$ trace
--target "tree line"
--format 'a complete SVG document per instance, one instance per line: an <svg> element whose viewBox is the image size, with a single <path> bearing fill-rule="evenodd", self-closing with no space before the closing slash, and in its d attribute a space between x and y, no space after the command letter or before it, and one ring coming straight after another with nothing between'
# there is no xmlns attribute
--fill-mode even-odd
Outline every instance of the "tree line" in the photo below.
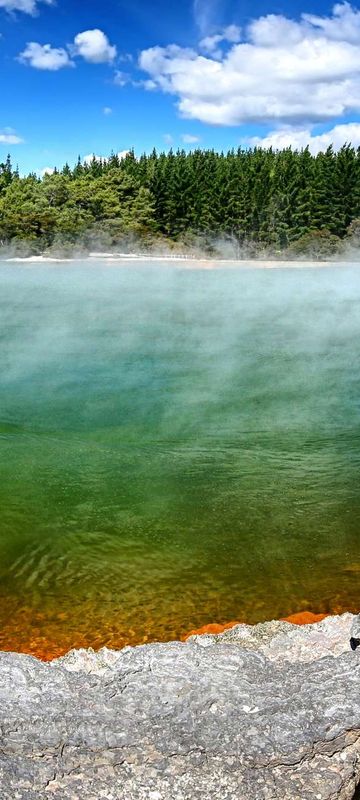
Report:
<svg viewBox="0 0 360 800"><path fill-rule="evenodd" d="M89 164L79 160L73 168L68 165L42 177L32 174L23 177L13 168L9 157L0 166L0 241L4 249L10 247L20 253L39 252L65 253L77 248L81 251L130 248L135 244L145 250L165 245L176 250L216 252L232 255L258 256L263 254L326 257L357 246L360 240L360 150L345 144L337 153L331 147L315 156L308 150L239 149L223 153L208 150L157 152L137 157L132 150L123 159L114 154L107 159L93 159Z"/></svg>

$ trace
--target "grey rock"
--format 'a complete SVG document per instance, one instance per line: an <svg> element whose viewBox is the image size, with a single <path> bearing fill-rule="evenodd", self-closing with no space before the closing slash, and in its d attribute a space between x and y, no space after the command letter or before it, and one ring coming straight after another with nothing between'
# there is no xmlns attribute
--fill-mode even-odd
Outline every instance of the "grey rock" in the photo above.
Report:
<svg viewBox="0 0 360 800"><path fill-rule="evenodd" d="M261 652L272 661L287 661L292 663L305 662L310 662L327 655L337 656L349 651L350 636L360 635L360 615L345 614L341 616L329 617L316 624L306 625L300 627L284 621L271 621L252 626L241 624L219 635L206 635L191 637L204 646L209 642L218 641L223 644L236 642L246 649Z"/></svg>
<svg viewBox="0 0 360 800"><path fill-rule="evenodd" d="M349 642L355 618L348 613L310 626L298 627L284 622L272 622L253 627L241 625L219 636L194 636L186 643L155 644L117 651L74 651L48 665L28 656L0 653L0 800L146 800L276 800L350 800L360 779L360 648L352 652Z"/></svg>
<svg viewBox="0 0 360 800"><path fill-rule="evenodd" d="M351 627L351 638L356 640L355 641L355 650L358 645L359 647L360 639L360 614L353 616Z"/></svg>

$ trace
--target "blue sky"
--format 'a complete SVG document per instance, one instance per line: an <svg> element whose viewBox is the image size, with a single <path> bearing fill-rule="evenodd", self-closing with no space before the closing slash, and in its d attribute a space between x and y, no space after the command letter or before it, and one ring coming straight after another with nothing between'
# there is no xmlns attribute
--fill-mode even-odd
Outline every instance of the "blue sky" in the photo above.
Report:
<svg viewBox="0 0 360 800"><path fill-rule="evenodd" d="M180 4L165 0L56 0L0 0L0 54L2 74L0 134L0 157L9 152L22 171L39 171L93 154L104 156L134 147L137 153L157 149L200 146L221 149L255 143L302 146L309 141L314 152L323 148L333 140L336 147L349 140L360 146L360 10L344 2L334 7L318 0L274 3L226 0L185 0Z"/></svg>

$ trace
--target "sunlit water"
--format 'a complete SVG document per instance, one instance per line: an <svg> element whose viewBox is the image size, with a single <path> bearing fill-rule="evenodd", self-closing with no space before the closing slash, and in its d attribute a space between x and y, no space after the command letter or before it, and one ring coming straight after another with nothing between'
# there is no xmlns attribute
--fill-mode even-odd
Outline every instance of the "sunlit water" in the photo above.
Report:
<svg viewBox="0 0 360 800"><path fill-rule="evenodd" d="M251 623L305 609L326 612L360 607L360 268L256 270L240 269L205 271L154 265L0 265L0 527L0 647L51 656L75 646L112 646L176 638L207 623L237 619Z"/></svg>

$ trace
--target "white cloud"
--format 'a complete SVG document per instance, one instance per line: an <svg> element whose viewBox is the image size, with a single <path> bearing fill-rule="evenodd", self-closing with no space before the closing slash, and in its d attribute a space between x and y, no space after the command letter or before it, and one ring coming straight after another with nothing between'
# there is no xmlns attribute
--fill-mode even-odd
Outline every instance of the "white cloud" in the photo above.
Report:
<svg viewBox="0 0 360 800"><path fill-rule="evenodd" d="M182 141L187 144L192 144L199 143L200 141L200 137L194 135L188 134L183 134L181 137Z"/></svg>
<svg viewBox="0 0 360 800"><path fill-rule="evenodd" d="M223 29L223 37L226 41L234 43L239 43L241 36L241 31L240 27L234 24L232 24Z"/></svg>
<svg viewBox="0 0 360 800"><path fill-rule="evenodd" d="M249 122L267 123L271 122L303 128L360 111L360 12L345 3L335 5L331 16L325 18L304 15L297 21L273 14L254 20L246 31L242 42L233 44L219 59L173 45L149 48L141 53L139 64L157 88L176 97L180 113L183 117L217 125L237 125Z"/></svg>
<svg viewBox="0 0 360 800"><path fill-rule="evenodd" d="M112 115L113 111L114 110L110 107L106 106L103 109L103 113L105 116L109 116Z"/></svg>
<svg viewBox="0 0 360 800"><path fill-rule="evenodd" d="M108 63L113 61L116 56L117 52L116 46L110 44L109 40L103 31L96 29L81 32L75 37L74 44L74 54L79 55L87 61L91 63Z"/></svg>
<svg viewBox="0 0 360 800"><path fill-rule="evenodd" d="M292 45L302 42L308 33L308 28L301 23L296 22L281 15L268 14L269 15L261 17L254 21L248 26L247 33L248 38L254 46L267 48L284 47L287 49Z"/></svg>
<svg viewBox="0 0 360 800"><path fill-rule="evenodd" d="M203 38L198 45L204 52L208 53L214 57L221 59L223 56L223 52L219 45L223 43L239 43L241 36L241 29L235 25L230 25L223 29L220 33Z"/></svg>
<svg viewBox="0 0 360 800"><path fill-rule="evenodd" d="M193 0L193 11L195 22L201 33L201 34L205 36L213 26L218 13L221 2L221 0Z"/></svg>
<svg viewBox="0 0 360 800"><path fill-rule="evenodd" d="M304 21L317 28L326 35L327 38L339 41L343 40L357 44L360 42L360 15L358 10L354 8L347 2L335 4L333 11L333 18L323 18L315 15L305 14L303 16Z"/></svg>
<svg viewBox="0 0 360 800"><path fill-rule="evenodd" d="M26 46L25 50L18 57L21 62L30 66L36 69L42 70L57 71L65 67L73 66L73 62L71 60L67 51L63 48L54 48L49 44L42 45L35 42L29 42Z"/></svg>
<svg viewBox="0 0 360 800"><path fill-rule="evenodd" d="M43 177L46 175L53 175L55 171L55 168L51 167L44 167L44 168L40 170L40 176Z"/></svg>
<svg viewBox="0 0 360 800"><path fill-rule="evenodd" d="M83 162L87 164L91 164L94 159L98 161L102 161L105 162L110 160L109 157L93 154L95 153L90 153L83 158ZM124 150L120 151L116 154L119 159L122 160L128 155L130 151L128 150Z"/></svg>
<svg viewBox="0 0 360 800"><path fill-rule="evenodd" d="M83 162L86 164L91 164L94 159L97 161L101 161L100 160L104 161L107 159L104 157L99 155L93 154L95 153L90 153L83 158Z"/></svg>
<svg viewBox="0 0 360 800"><path fill-rule="evenodd" d="M266 148L281 149L291 147L299 150L309 146L310 151L314 154L325 151L331 144L337 151L345 144L352 144L355 148L360 147L360 123L352 122L353 123L339 124L328 131L320 134L314 134L310 128L303 128L299 129L285 128L273 131L263 137L252 137L246 141L246 144Z"/></svg>
<svg viewBox="0 0 360 800"><path fill-rule="evenodd" d="M168 134L164 134L163 137L165 144L169 146L172 146L174 142L174 139L172 135L167 133Z"/></svg>
<svg viewBox="0 0 360 800"><path fill-rule="evenodd" d="M134 60L134 56L130 53L123 53L118 56L118 61L121 62L128 62L132 63Z"/></svg>
<svg viewBox="0 0 360 800"><path fill-rule="evenodd" d="M128 154L129 156L130 151L128 150L122 150L117 153L118 158L121 160L123 160Z"/></svg>
<svg viewBox="0 0 360 800"><path fill-rule="evenodd" d="M16 132L9 128L4 128L0 133L0 144L9 145L17 145L23 143L24 140L16 134Z"/></svg>
<svg viewBox="0 0 360 800"><path fill-rule="evenodd" d="M0 0L0 8L4 8L8 12L20 11L31 15L35 15L38 10L38 4L42 2L48 5L52 5L54 0Z"/></svg>
<svg viewBox="0 0 360 800"><path fill-rule="evenodd" d="M108 38L100 29L95 29L82 32L75 37L74 44L68 45L67 49L63 47L55 48L48 44L43 45L36 42L29 42L26 46L25 50L18 56L18 60L36 69L55 71L62 69L64 67L74 66L74 61L70 58L77 56L82 57L85 61L95 64L112 62L116 55L117 51L115 46L110 45ZM116 73L119 77L121 73Z"/></svg>
<svg viewBox="0 0 360 800"><path fill-rule="evenodd" d="M123 87L129 83L131 79L130 78L129 74L121 71L120 70L116 70L115 72L113 81L115 85L122 87Z"/></svg>
<svg viewBox="0 0 360 800"><path fill-rule="evenodd" d="M149 80L133 82L132 83L133 86L137 86L141 88L143 88L147 91L152 91L158 88L156 81L149 79Z"/></svg>

